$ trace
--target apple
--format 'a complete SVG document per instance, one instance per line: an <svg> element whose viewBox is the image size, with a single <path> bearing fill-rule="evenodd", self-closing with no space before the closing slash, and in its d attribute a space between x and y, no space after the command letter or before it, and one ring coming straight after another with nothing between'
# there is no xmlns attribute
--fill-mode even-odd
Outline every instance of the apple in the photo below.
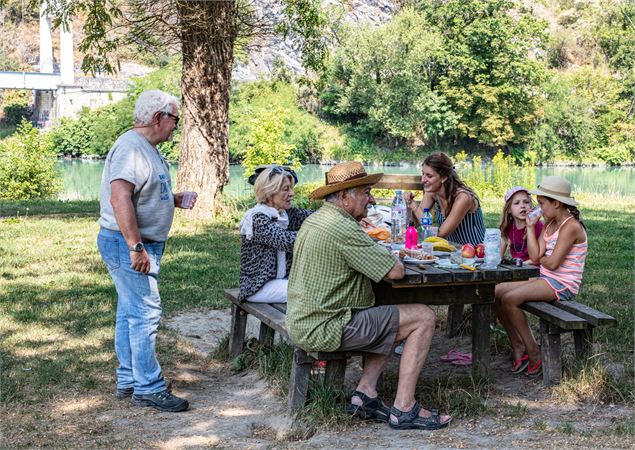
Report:
<svg viewBox="0 0 635 450"><path fill-rule="evenodd" d="M485 254L485 248L483 243L481 243L477 245L475 249L475 254L477 258L484 258Z"/></svg>
<svg viewBox="0 0 635 450"><path fill-rule="evenodd" d="M474 258L475 254L475 247L470 244L466 244L462 246L461 251L461 256L465 258Z"/></svg>

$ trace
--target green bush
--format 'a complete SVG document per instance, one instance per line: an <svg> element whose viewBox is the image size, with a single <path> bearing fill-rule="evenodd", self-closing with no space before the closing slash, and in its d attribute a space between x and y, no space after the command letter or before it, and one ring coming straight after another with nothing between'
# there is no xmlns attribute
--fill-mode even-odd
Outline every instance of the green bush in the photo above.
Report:
<svg viewBox="0 0 635 450"><path fill-rule="evenodd" d="M526 141L533 128L542 101L536 92L545 75L543 62L528 55L542 49L545 43L544 24L510 0L420 0L411 8L405 8L390 22L380 27L361 26L345 32L327 70L322 74L324 111L332 117L353 124L359 132L371 137L390 137L404 140L415 139L435 145L461 138L475 140L490 146L499 146Z"/></svg>
<svg viewBox="0 0 635 450"><path fill-rule="evenodd" d="M288 165L295 169L302 167L298 158L294 157L294 147L286 143L284 138L285 130L285 112L281 107L276 105L267 110L260 111L258 115L251 120L251 133L253 137L253 142L248 148L243 162L245 178L252 174L257 166L265 164L273 164Z"/></svg>
<svg viewBox="0 0 635 450"><path fill-rule="evenodd" d="M303 163L318 161L341 139L336 128L323 122L317 117L300 108L298 104L296 85L281 79L269 81L263 80L255 82L244 82L235 86L230 99L229 120L229 148L231 161L236 162L245 158L248 149L254 144L254 131L253 118L258 116L270 110L272 105L278 105L284 112L284 133L283 140L284 144L294 147L293 156Z"/></svg>
<svg viewBox="0 0 635 450"><path fill-rule="evenodd" d="M503 152L498 152L492 159L492 164L484 164L481 156L472 156L471 161L463 150L454 156L455 165L461 179L477 193L481 197L489 196L502 197L506 191L512 186L519 185L529 187L536 185L535 172L533 168L521 166L516 163L513 156L509 155L504 155Z"/></svg>
<svg viewBox="0 0 635 450"><path fill-rule="evenodd" d="M54 198L61 187L61 180L56 170L56 157L51 145L50 141L46 135L42 134L26 121L22 121L14 135L0 142L0 199L23 200L38 198Z"/></svg>
<svg viewBox="0 0 635 450"><path fill-rule="evenodd" d="M3 92L2 97L3 123L10 126L17 126L23 119L28 118L29 114L30 93L28 91L16 90L11 90Z"/></svg>

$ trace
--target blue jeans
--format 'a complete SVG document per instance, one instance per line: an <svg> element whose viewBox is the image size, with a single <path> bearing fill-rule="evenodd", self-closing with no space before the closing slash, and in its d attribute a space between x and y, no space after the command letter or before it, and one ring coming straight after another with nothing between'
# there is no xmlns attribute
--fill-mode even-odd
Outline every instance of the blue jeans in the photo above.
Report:
<svg viewBox="0 0 635 450"><path fill-rule="evenodd" d="M143 244L150 258L150 272L146 275L132 269L128 246L121 232L101 228L98 237L98 248L113 280L118 296L115 333L115 349L119 364L117 371L117 388L134 388L134 394L148 394L164 391L166 387L155 352L157 331L161 314L161 304L158 288L158 274L165 243Z"/></svg>

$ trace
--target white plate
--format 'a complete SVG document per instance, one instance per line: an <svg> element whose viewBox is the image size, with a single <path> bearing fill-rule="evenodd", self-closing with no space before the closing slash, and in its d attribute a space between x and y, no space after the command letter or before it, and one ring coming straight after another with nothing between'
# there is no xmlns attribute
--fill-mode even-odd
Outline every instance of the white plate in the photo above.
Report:
<svg viewBox="0 0 635 450"><path fill-rule="evenodd" d="M449 256L451 253L452 252L440 251L433 251L433 255L436 256Z"/></svg>
<svg viewBox="0 0 635 450"><path fill-rule="evenodd" d="M440 258L436 257L433 259L429 259L421 260L413 258L407 256L407 257L404 258L403 262L407 264L431 264L436 262L436 261Z"/></svg>

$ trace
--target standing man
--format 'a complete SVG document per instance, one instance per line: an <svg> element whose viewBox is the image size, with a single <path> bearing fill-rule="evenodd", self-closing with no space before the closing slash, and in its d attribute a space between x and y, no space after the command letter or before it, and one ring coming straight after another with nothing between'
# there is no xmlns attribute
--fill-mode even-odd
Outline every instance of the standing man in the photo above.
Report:
<svg viewBox="0 0 635 450"><path fill-rule="evenodd" d="M116 396L121 399L132 397L132 404L139 406L150 406L163 411L175 412L187 410L189 405L187 400L172 395L164 380L155 352L157 330L161 314L161 304L158 289L158 275L160 262L172 223L175 207L193 207L195 200L184 206L184 193L172 193L169 166L156 147L160 143L170 140L179 122L178 110L179 102L175 97L159 90L150 90L142 93L135 104L133 128L118 138L108 153L101 181L98 248L114 282L118 295L115 336L115 349L118 360Z"/></svg>
<svg viewBox="0 0 635 450"><path fill-rule="evenodd" d="M326 175L326 185L319 188L310 195L314 199L326 198L325 204L305 221L298 233L294 249L294 258L289 278L286 324L293 343L308 352L359 351L366 353L362 376L347 408L347 413L366 419L388 422L392 428L433 430L448 426L450 416L440 416L436 410L426 411L415 400L415 387L430 347L435 327L435 314L428 306L419 304L388 305L376 306L371 282L404 278L404 265L393 255L371 239L360 227L359 221L366 217L368 204L374 202L370 187L379 181L383 174L367 174L360 162L346 162L334 166ZM392 408L387 407L378 397L376 388L377 382L397 343L403 340L405 344L400 363L396 397Z"/></svg>

